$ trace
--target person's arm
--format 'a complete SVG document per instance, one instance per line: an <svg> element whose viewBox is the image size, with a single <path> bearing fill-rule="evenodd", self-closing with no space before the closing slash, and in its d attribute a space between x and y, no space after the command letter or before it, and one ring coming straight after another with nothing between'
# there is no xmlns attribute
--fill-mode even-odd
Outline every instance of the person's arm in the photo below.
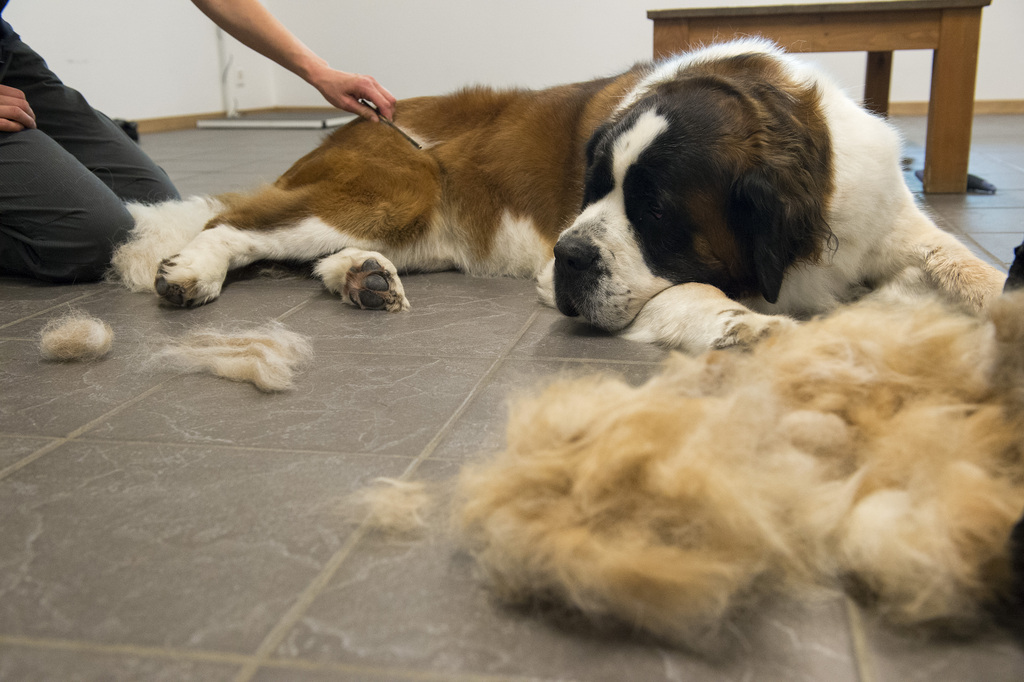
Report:
<svg viewBox="0 0 1024 682"><path fill-rule="evenodd" d="M194 4L216 24L240 42L299 76L319 90L325 99L336 107L376 121L378 116L372 109L358 102L361 97L374 103L382 115L390 120L394 115L395 98L372 77L335 70L301 42L257 0L191 0Z"/></svg>
<svg viewBox="0 0 1024 682"><path fill-rule="evenodd" d="M36 128L35 115L21 90L8 86L0 84L0 132L15 132L30 128Z"/></svg>

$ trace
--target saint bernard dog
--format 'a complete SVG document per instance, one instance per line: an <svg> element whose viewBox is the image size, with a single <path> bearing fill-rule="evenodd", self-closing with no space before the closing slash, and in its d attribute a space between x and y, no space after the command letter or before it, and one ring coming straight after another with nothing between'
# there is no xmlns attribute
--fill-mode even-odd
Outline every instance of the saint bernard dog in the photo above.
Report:
<svg viewBox="0 0 1024 682"><path fill-rule="evenodd" d="M767 41L754 38L710 46L657 63L641 64L616 77L536 91L470 88L451 95L401 100L393 123L419 143L421 150L391 127L358 120L338 130L272 184L254 193L133 207L137 236L115 255L114 270L130 286L152 290L169 303L192 307L217 299L228 271L262 259L311 261L327 288L358 308L400 311L409 307L398 273L455 269L474 276L537 276L541 299L564 313L625 337L695 352L750 343L778 328L873 292L899 295L926 289L966 309L980 310L1002 290L1003 276L934 224L917 205L901 174L899 137L890 125L855 104L830 80Z"/></svg>

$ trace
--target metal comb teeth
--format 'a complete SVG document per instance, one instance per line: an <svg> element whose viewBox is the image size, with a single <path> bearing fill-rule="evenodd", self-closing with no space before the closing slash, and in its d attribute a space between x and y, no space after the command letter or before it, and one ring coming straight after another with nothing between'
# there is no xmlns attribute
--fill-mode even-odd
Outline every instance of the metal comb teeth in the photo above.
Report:
<svg viewBox="0 0 1024 682"><path fill-rule="evenodd" d="M379 111L373 103L365 99L359 99L358 101L362 104L372 109L378 113L378 120L394 130L404 137L408 141L417 149L422 149L422 146L415 140L392 122L379 113Z"/></svg>

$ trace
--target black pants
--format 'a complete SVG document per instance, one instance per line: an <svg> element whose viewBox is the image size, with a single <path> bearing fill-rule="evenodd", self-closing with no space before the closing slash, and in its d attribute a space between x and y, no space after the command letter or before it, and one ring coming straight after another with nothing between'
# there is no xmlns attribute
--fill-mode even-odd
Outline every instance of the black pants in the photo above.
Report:
<svg viewBox="0 0 1024 682"><path fill-rule="evenodd" d="M180 198L168 176L118 126L88 104L81 94L63 84L40 57L14 33L0 43L0 82L23 91L36 116L37 128L0 134L0 275L28 276L52 282L90 281L100 278L108 267L112 251L127 235L134 223L123 202L134 201L150 203Z"/></svg>

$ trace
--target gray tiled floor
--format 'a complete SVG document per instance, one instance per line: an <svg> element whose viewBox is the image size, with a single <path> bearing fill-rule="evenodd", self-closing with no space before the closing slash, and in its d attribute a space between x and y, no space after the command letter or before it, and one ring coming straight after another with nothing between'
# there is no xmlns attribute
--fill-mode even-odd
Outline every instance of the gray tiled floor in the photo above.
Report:
<svg viewBox="0 0 1024 682"><path fill-rule="evenodd" d="M346 495L377 476L453 477L461 464L501 445L507 399L557 373L613 372L639 383L654 372L664 352L597 333L536 304L532 283L505 279L477 280L444 273L404 278L413 309L405 315L361 312L344 305L311 280L253 278L232 282L218 302L196 310L177 310L106 284L55 288L13 279L0 283L0 680L276 681L377 680L685 680L1009 682L1024 679L1024 648L1010 634L996 630L968 640L927 640L887 629L850 603L834 597L810 604L779 603L730 627L731 647L716 656L697 656L624 630L601 629L500 606L476 581L471 563L444 531L413 540L386 540L364 532L343 506ZM197 324L249 326L276 319L311 338L317 357L289 393L271 395L208 376L182 375L144 362L153 343ZM972 171L999 185L999 194L925 197L943 227L962 234L977 254L1004 268L1024 229L1024 117L985 117L976 122ZM318 132L184 131L146 136L142 146L166 167L185 194L238 190L269 181L318 141ZM91 365L55 365L38 359L35 337L44 322L71 306L95 314L113 325L117 338L111 355ZM922 119L901 119L916 168L921 166Z"/></svg>

